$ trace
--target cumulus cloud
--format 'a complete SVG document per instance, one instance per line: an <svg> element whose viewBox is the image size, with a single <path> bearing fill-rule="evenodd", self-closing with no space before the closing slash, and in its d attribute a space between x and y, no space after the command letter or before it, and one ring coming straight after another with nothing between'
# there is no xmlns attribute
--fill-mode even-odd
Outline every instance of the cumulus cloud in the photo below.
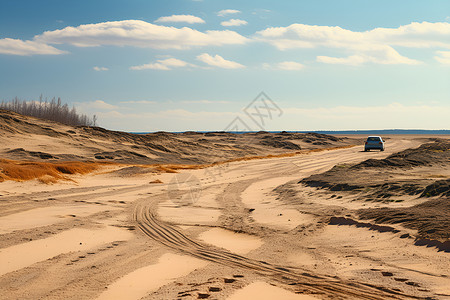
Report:
<svg viewBox="0 0 450 300"><path fill-rule="evenodd" d="M342 48L349 48L357 50L371 49L373 45L386 45L422 48L435 47L439 47L450 48L450 41L447 39L450 34L450 23L435 23L423 22L421 23L413 23L395 28L377 28L363 32L357 32L345 29L338 26L323 26L299 24L295 24L285 27L273 27L257 32L255 38L269 43L282 50L294 48L313 48L319 46Z"/></svg>
<svg viewBox="0 0 450 300"><path fill-rule="evenodd" d="M397 28L376 28L366 33L368 39L376 42L385 43L390 45L417 48L423 48L440 47L450 49L450 41L448 37L450 36L450 23L442 22L433 23L427 22L414 22L407 25L400 26Z"/></svg>
<svg viewBox="0 0 450 300"><path fill-rule="evenodd" d="M234 69L245 68L245 66L236 62L226 60L222 57L218 55L212 56L206 53L197 56L197 60L201 61L211 66L228 69Z"/></svg>
<svg viewBox="0 0 450 300"><path fill-rule="evenodd" d="M109 69L110 68L102 67L95 66L94 68L93 66L93 70L98 71L108 71Z"/></svg>
<svg viewBox="0 0 450 300"><path fill-rule="evenodd" d="M198 17L191 15L173 15L171 16L167 16L158 18L155 22L159 22L163 23L168 22L182 22L191 24L198 23L204 23L206 22L202 19Z"/></svg>
<svg viewBox="0 0 450 300"><path fill-rule="evenodd" d="M143 70L147 69L160 70L171 70L174 68L184 67L189 66L195 66L184 61L174 58L166 58L168 59L157 60L157 62L153 63L145 64L141 65L133 66L128 69L133 70Z"/></svg>
<svg viewBox="0 0 450 300"><path fill-rule="evenodd" d="M223 17L230 14L234 14L241 13L241 11L233 9L224 9L226 10L222 10L217 13L218 16Z"/></svg>
<svg viewBox="0 0 450 300"><path fill-rule="evenodd" d="M413 23L395 28L376 28L368 31L360 32L352 31L336 26L323 26L299 24L295 24L285 27L273 27L257 32L254 38L257 40L269 43L281 50L300 48L314 48L318 47L337 48L353 52L356 54L344 58L340 58L323 56L318 56L317 60L321 62L330 63L351 64L355 65L369 62L387 64L418 64L419 62L401 55L392 47L397 46L417 48L442 47L445 48L450 48L450 41L447 39L450 34L450 23L435 23L423 22L421 23Z"/></svg>
<svg viewBox="0 0 450 300"><path fill-rule="evenodd" d="M25 41L18 39L5 38L0 40L0 54L17 55L23 56L38 55L57 55L67 53L67 52L60 50L49 45L43 42L29 41Z"/></svg>
<svg viewBox="0 0 450 300"><path fill-rule="evenodd" d="M450 65L450 51L438 51L436 52L437 56L434 57L437 61L441 63L446 65Z"/></svg>
<svg viewBox="0 0 450 300"><path fill-rule="evenodd" d="M236 26L247 25L248 23L247 21L239 19L229 19L231 20L221 22L221 25L224 26Z"/></svg>
<svg viewBox="0 0 450 300"><path fill-rule="evenodd" d="M421 64L421 62L416 60L405 57L399 54L397 51L390 47L386 46L381 46L377 47L374 47L374 49L367 51L361 54L352 55L347 57L337 57L321 56L317 56L316 61L329 64L336 64L353 65L355 66L368 63L383 64L405 64L414 65Z"/></svg>
<svg viewBox="0 0 450 300"><path fill-rule="evenodd" d="M212 30L201 32L187 27L179 28L157 25L139 20L126 20L122 21L107 22L92 24L81 25L77 27L67 27L61 30L47 31L39 35L35 36L35 41L42 43L55 44L69 44L80 47L90 47L107 45L120 46L129 46L159 49L187 49L196 46L217 46L231 44L244 44L249 40L241 35L233 31L227 30Z"/></svg>

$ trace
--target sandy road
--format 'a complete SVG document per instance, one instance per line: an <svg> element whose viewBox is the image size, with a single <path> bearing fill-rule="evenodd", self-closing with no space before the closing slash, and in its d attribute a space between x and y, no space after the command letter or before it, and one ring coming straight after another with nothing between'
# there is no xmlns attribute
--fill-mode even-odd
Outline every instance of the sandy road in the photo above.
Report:
<svg viewBox="0 0 450 300"><path fill-rule="evenodd" d="M158 202L162 200L157 197L152 197L147 200L140 201L135 207L134 218L142 232L151 238L170 248L184 252L195 257L228 266L247 269L287 284L296 285L308 293L318 293L331 297L370 299L403 298L416 298L416 297L365 282L357 282L334 278L318 274L305 269L287 267L239 255L199 242L183 233L180 229L160 219L157 213ZM203 182L202 189L217 185L224 185L228 187L221 193L217 194L216 198L222 207L222 217L217 226L236 230L240 230L249 223L250 213L245 207L244 190L259 182L274 179L284 178L291 181L293 176L298 180L305 176L325 170L339 163L354 163L369 158L380 158L409 147L414 146L415 142L408 140L400 140L389 143L386 152L364 154L358 147L309 154L286 158L252 161L241 163L231 164L221 170L220 175L215 176L214 180L206 180L209 178L198 178ZM239 177L233 176L238 172L246 175ZM188 193L189 191L180 189L180 193ZM182 210L183 206L178 207Z"/></svg>
<svg viewBox="0 0 450 300"><path fill-rule="evenodd" d="M0 197L0 218L18 221L16 231L1 235L0 254L4 260L18 248L34 257L28 265L12 266L0 278L0 286L5 293L0 294L0 299L94 299L123 279L141 282L142 293L127 299L150 299L175 298L192 284L201 285L206 294L213 283L223 289L215 298L226 298L244 285L255 281L263 281L300 294L312 294L319 299L376 299L442 298L432 288L434 283L443 287L448 286L448 258L432 249L424 249L403 243L400 248L372 251L374 246L389 248L397 237L386 234L377 234L364 229L356 229L348 233L339 228L327 226L323 221L336 211L345 212L346 208L337 202L323 203L316 199L308 199L307 190L302 204L288 191L281 197L274 190L289 182L294 184L304 177L327 170L337 164L358 162L370 158L382 158L404 149L417 146L423 141L399 138L389 140L385 152L363 152L361 147L318 152L290 157L236 162L202 170L184 171L179 174L163 174L159 177L165 184L148 184L150 178L145 176L120 178L107 174L79 179L79 186L59 184L53 186L33 185L11 185L10 193ZM145 276L137 276L163 256L162 266L171 265L166 254L180 255L178 261L187 256L208 263L207 267L188 266L184 275L171 274L158 286L147 288ZM212 229L218 229L229 232L232 240L235 232L243 232L261 241L249 252L240 254L213 241L201 239L202 234ZM235 274L246 274L241 284L223 284L223 278ZM70 242L74 244L48 254L46 242L64 244ZM44 212L53 217L34 224L33 216ZM179 186L173 178L188 173L188 180ZM394 278L420 282L419 287L406 285ZM386 278L372 268L393 272L394 276ZM192 292L183 299L196 299L199 292ZM425 266L409 265L419 257ZM128 286L130 282L126 281L116 286ZM222 279L211 283L208 278ZM90 240L84 239L86 234L91 236ZM29 218L21 219L24 212ZM442 288L440 294L448 293ZM134 226L141 229L133 232Z"/></svg>

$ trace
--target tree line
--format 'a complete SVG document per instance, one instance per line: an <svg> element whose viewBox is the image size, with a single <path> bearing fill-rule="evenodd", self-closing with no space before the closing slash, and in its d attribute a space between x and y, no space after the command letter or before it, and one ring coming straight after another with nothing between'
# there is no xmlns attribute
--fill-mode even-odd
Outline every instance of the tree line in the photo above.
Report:
<svg viewBox="0 0 450 300"><path fill-rule="evenodd" d="M53 97L49 102L47 98L44 100L41 94L38 101L32 101L20 100L16 97L9 101L2 100L0 104L0 109L3 109L11 111L24 115L54 121L68 125L77 126L97 126L97 116L90 117L84 114L79 114L74 106L70 109L67 103L62 104L61 98L57 98Z"/></svg>

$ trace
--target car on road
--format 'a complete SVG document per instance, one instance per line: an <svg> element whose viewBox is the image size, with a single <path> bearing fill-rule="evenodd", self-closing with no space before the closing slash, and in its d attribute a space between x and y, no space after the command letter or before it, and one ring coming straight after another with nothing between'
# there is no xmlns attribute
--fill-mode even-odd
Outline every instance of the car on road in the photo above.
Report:
<svg viewBox="0 0 450 300"><path fill-rule="evenodd" d="M369 136L365 142L364 151L369 151L372 149L377 149L381 151L384 151L385 147L383 139L379 136Z"/></svg>

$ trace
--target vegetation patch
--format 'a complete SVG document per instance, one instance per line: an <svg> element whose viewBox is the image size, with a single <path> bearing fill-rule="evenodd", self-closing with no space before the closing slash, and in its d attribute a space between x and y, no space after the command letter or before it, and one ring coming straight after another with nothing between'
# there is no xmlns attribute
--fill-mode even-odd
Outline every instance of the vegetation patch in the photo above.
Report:
<svg viewBox="0 0 450 300"><path fill-rule="evenodd" d="M102 164L90 162L64 162L56 163L42 162L20 161L0 159L0 183L6 180L23 181L37 179L45 183L53 183L59 180L72 180L66 175L81 174L86 174L97 170Z"/></svg>

